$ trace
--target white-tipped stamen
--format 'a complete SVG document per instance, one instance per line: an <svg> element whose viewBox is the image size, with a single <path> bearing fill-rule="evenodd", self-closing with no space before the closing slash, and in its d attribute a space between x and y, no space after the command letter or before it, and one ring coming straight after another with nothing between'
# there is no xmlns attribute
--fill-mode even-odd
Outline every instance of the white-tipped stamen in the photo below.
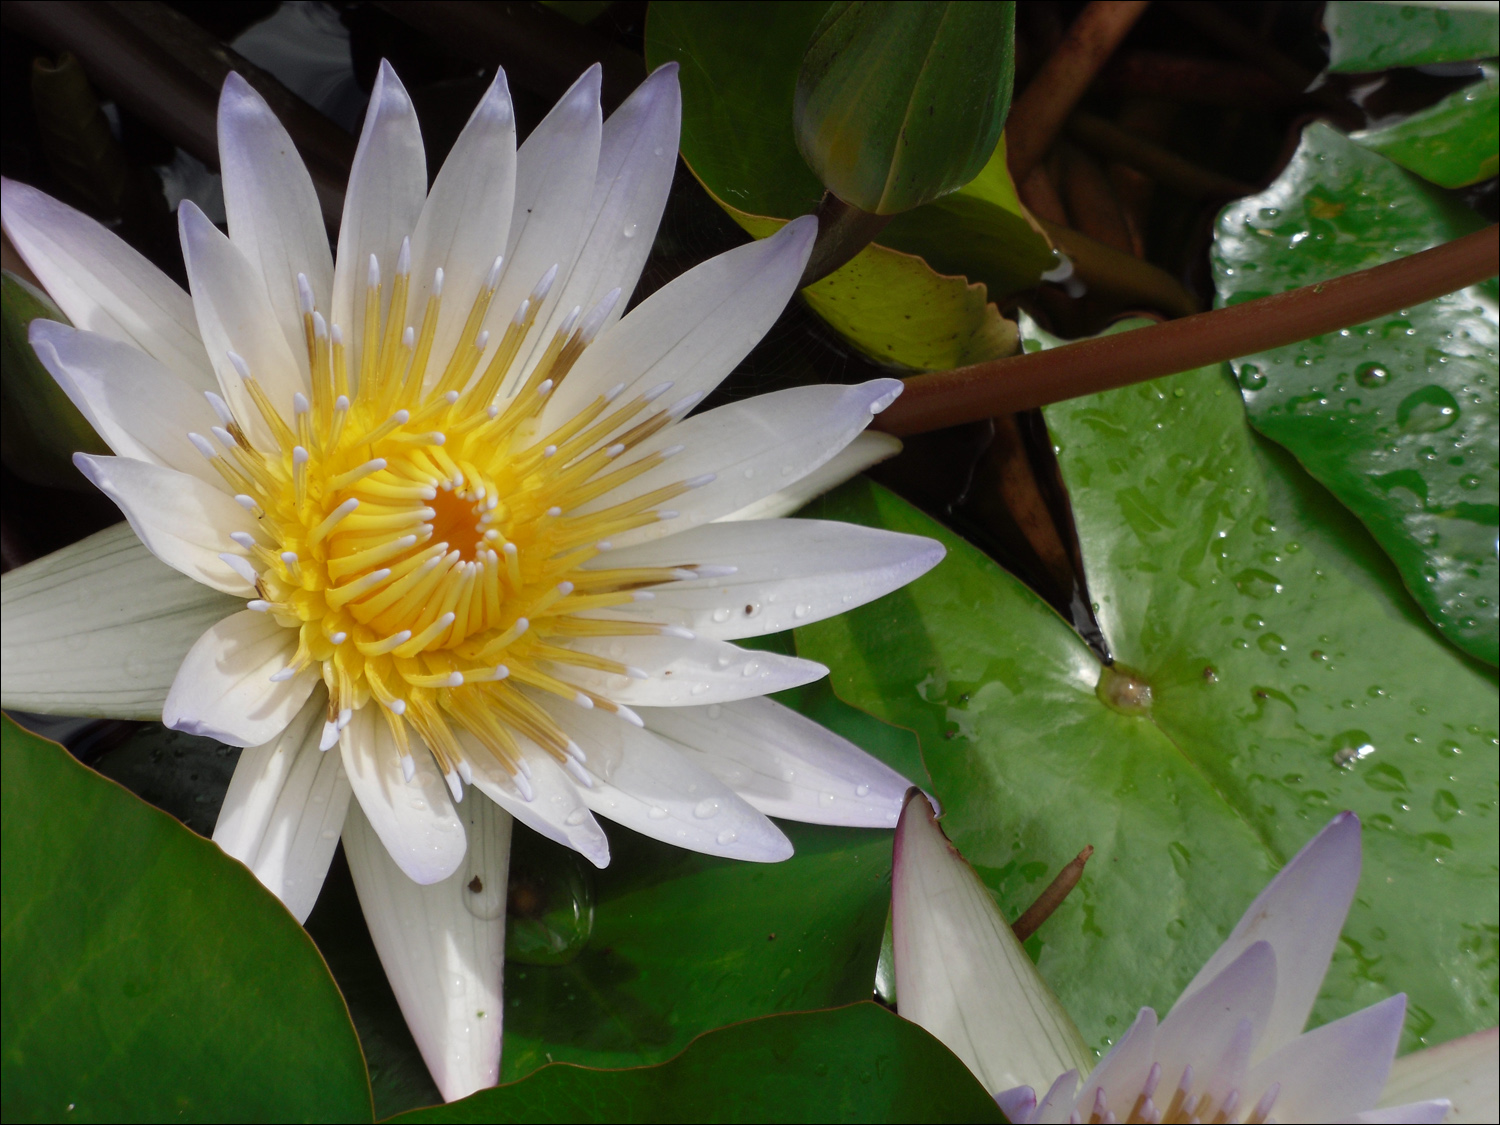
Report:
<svg viewBox="0 0 1500 1125"><path fill-rule="evenodd" d="M235 417L221 396L212 391L205 391L204 395L222 425L226 427L235 424Z"/></svg>
<svg viewBox="0 0 1500 1125"><path fill-rule="evenodd" d="M255 586L259 580L259 576L249 561L243 556L227 553L222 553L217 557L239 576L250 585Z"/></svg>

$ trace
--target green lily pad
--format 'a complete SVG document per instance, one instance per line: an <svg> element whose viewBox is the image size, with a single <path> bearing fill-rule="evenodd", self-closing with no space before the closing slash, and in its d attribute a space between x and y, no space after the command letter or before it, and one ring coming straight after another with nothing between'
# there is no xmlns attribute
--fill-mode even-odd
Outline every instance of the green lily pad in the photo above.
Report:
<svg viewBox="0 0 1500 1125"><path fill-rule="evenodd" d="M517 1121L558 1122L597 1120L641 1122L766 1121L1004 1121L994 1101L958 1058L925 1030L867 1001L828 1011L790 1013L752 1020L703 1035L670 1061L660 1065L619 1070L584 1069L568 1064L548 1065L524 1080L481 1092L449 1105L414 1111L391 1120L404 1123Z"/></svg>
<svg viewBox="0 0 1500 1125"><path fill-rule="evenodd" d="M936 272L959 275L984 284L995 298L1001 298L1036 285L1042 273L1054 268L1059 261L1045 234L1039 230L1022 205L1006 165L1006 145L1003 135L988 163L970 183L932 203L896 216L880 235L879 245L921 256Z"/></svg>
<svg viewBox="0 0 1500 1125"><path fill-rule="evenodd" d="M1500 170L1500 79L1490 77L1451 94L1426 109L1394 124L1354 134L1352 139L1441 187L1458 188L1495 176Z"/></svg>
<svg viewBox="0 0 1500 1125"><path fill-rule="evenodd" d="M613 1068L660 1062L678 1053L698 1034L736 1021L779 1012L852 1003L870 996L889 893L891 833L884 831L783 824L797 854L780 864L756 864L718 859L680 850L607 823L612 853L611 866L594 874L596 916L590 942L565 965L507 965L502 1082L521 1077L552 1061Z"/></svg>
<svg viewBox="0 0 1500 1125"><path fill-rule="evenodd" d="M825 2L718 0L681 0L653 5L648 11L645 48L648 69L677 60L683 99L681 151L684 158L717 199L751 215L790 219L816 210L825 187L802 158L796 144L793 113L796 83L804 52L829 5Z"/></svg>
<svg viewBox="0 0 1500 1125"><path fill-rule="evenodd" d="M1449 8L1438 4L1395 4L1360 2L1356 0L1329 0L1322 19L1330 40L1330 70L1337 73L1365 73L1396 67L1472 60L1500 55L1500 14L1492 4Z"/></svg>
<svg viewBox="0 0 1500 1125"><path fill-rule="evenodd" d="M3 950L3 1115L7 1121L104 1120L371 1120L370 1092L360 1048L342 998L306 933L245 868L173 820L75 762L61 747L26 733L6 718L3 722Z"/></svg>
<svg viewBox="0 0 1500 1125"><path fill-rule="evenodd" d="M796 89L794 119L800 149L810 167L838 197L870 213L890 215L903 212L947 194L972 180L993 154L1009 109L1014 75L1014 3L865 4L844 0L829 7L804 52Z"/></svg>
<svg viewBox="0 0 1500 1125"><path fill-rule="evenodd" d="M888 905L891 832L782 823L796 853L784 863L757 864L712 858L660 843L603 820L610 838L612 863L604 870L558 876L570 854L542 840L518 851L512 871L511 921L558 930L556 916L592 914L591 932L581 940L562 940L555 955L535 956L535 939L506 968L502 1081L515 1080L554 1060L604 1068L660 1063L678 1053L696 1036L732 1022L792 1010L830 1007L869 999ZM926 783L915 737L840 701L824 682L778 695L778 699L860 745L898 771ZM791 652L789 634L757 639L756 647ZM517 885L525 886L526 903L517 899Z"/></svg>
<svg viewBox="0 0 1500 1125"><path fill-rule="evenodd" d="M1018 341L1017 329L988 299L986 286L963 277L939 274L920 257L872 243L842 268L800 291L811 308L859 350L884 365L918 371L940 370L1014 354ZM787 222L738 211L715 197L728 214L755 237L766 237Z"/></svg>
<svg viewBox="0 0 1500 1125"><path fill-rule="evenodd" d="M71 463L75 450L104 455L110 451L37 358L26 337L31 320L41 318L67 323L67 318L45 293L21 278L7 271L0 280L0 421L5 465L25 481L42 485L88 491L94 488Z"/></svg>
<svg viewBox="0 0 1500 1125"><path fill-rule="evenodd" d="M979 553L891 494L857 481L812 506L808 513L941 537L949 555L934 571L880 603L797 631L799 653L831 664L835 690L848 702L917 732L950 835L1013 918L1085 843L1097 848L1079 886L1038 933L1040 967L1094 1045L1102 1048L1124 1030L1141 1004L1165 1011L1272 874L1339 809L1354 808L1366 824L1363 884L1313 1016L1322 1023L1403 989L1411 996L1405 1045L1441 1041L1496 1022L1496 684L1430 632L1382 555L1357 524L1284 454L1252 436L1228 370L1213 367L1047 408L1103 630L1120 663L1106 675L1087 645L1041 600Z"/></svg>
<svg viewBox="0 0 1500 1125"><path fill-rule="evenodd" d="M1003 141L973 182L941 199L898 216L874 243L839 271L803 292L810 305L858 349L881 361L914 369L939 369L1010 353L1014 346L1013 328L989 302L1032 286L1057 260L1045 236L1026 217L1005 168ZM816 210L825 189L798 152L793 129L793 99L802 59L826 3L659 3L650 8L645 50L650 67L678 60L684 100L681 151L685 161L711 196L754 237L765 237L789 219Z"/></svg>
<svg viewBox="0 0 1500 1125"><path fill-rule="evenodd" d="M1495 544L1500 515L1500 420L1497 416L1497 289L1494 280L1370 323L1235 361L1252 425L1287 448L1361 519L1395 563L1418 603L1452 644L1493 665L1500 653L1500 615ZM1326 279L1418 251L1482 227L1483 219L1324 125L1313 125L1280 179L1262 194L1236 202L1223 212L1216 235L1214 262L1220 301L1226 305Z"/></svg>

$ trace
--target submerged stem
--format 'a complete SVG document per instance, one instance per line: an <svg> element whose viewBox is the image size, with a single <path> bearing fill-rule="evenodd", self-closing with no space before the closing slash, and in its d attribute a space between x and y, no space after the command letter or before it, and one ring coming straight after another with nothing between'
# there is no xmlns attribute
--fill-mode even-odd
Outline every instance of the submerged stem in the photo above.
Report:
<svg viewBox="0 0 1500 1125"><path fill-rule="evenodd" d="M1493 225L1442 245L1393 261L1290 291L1132 331L946 371L909 377L902 395L871 426L902 437L1059 402L1257 353L1362 323L1475 284L1495 274L1500 227Z"/></svg>

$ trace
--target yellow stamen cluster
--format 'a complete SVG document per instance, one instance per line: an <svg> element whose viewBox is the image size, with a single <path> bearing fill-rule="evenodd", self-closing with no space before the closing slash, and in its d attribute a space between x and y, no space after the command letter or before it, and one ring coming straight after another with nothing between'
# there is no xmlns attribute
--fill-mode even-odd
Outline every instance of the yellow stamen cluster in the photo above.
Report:
<svg viewBox="0 0 1500 1125"><path fill-rule="evenodd" d="M575 308L518 389L503 399L552 275L520 306L482 371L489 335L479 331L497 287L498 262L470 311L457 348L442 364L432 353L441 302L441 275L423 311L420 330L402 326L410 288L404 251L382 325L378 264L371 258L359 371L350 372L339 328L328 328L303 285L303 322L312 377L310 399L297 394L290 426L243 363L232 357L273 445L252 440L219 402L225 425L215 432L230 454L212 460L259 526L259 535L236 537L247 550L260 598L250 604L299 632L296 653L281 676L290 677L317 663L330 696L324 746L371 699L380 704L410 774L410 729L418 732L452 786L472 768L454 730L466 730L527 790L518 733L568 764L582 753L522 686L635 719L628 709L569 682L568 667L636 677L643 674L616 661L567 648L568 638L659 633L660 626L581 615L633 602L642 587L690 575L677 569L583 569L609 537L663 518L657 507L699 482L683 482L583 515L574 511L661 463L670 451L623 456L682 415L689 404L655 407L662 388L618 402L619 392L602 394L548 433L539 432L542 408L598 330L616 294L581 322Z"/></svg>

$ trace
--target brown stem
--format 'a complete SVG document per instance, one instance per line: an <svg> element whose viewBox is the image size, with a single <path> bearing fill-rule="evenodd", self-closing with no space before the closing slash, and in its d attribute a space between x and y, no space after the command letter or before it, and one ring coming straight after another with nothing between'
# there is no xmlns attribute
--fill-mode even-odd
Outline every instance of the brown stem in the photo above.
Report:
<svg viewBox="0 0 1500 1125"><path fill-rule="evenodd" d="M1091 291L1128 305L1157 309L1174 316L1187 316L1199 311L1200 306L1192 294L1177 280L1160 267L1068 228L1038 218L1039 224L1053 244L1072 261L1078 276Z"/></svg>
<svg viewBox="0 0 1500 1125"><path fill-rule="evenodd" d="M1295 61L1268 42L1256 36L1252 30L1211 3L1204 3L1200 0L1168 0L1168 6L1174 14L1223 48L1239 56L1295 92L1306 92L1316 77L1316 73Z"/></svg>
<svg viewBox="0 0 1500 1125"><path fill-rule="evenodd" d="M1085 847L1075 858L1068 863L1033 903L1011 926L1018 940L1025 942L1049 918L1080 880L1086 863L1095 850L1091 845Z"/></svg>
<svg viewBox="0 0 1500 1125"><path fill-rule="evenodd" d="M1123 254L1133 255L1129 231L1117 198L1102 167L1089 153L1065 141L1060 141L1055 145L1062 158L1063 177L1061 186L1072 226L1081 233Z"/></svg>
<svg viewBox="0 0 1500 1125"><path fill-rule="evenodd" d="M895 216L867 213L841 200L831 192L826 192L816 212L819 226L816 238L799 285L804 288L829 275L851 260L874 239Z"/></svg>
<svg viewBox="0 0 1500 1125"><path fill-rule="evenodd" d="M5 26L54 48L74 52L95 86L211 168L218 165L216 118L219 89L231 69L240 73L262 94L293 137L314 181L326 222L335 229L341 214L344 189L354 150L354 139L261 69L243 59L184 16L162 3L44 2L37 0L7 0L2 7Z"/></svg>
<svg viewBox="0 0 1500 1125"><path fill-rule="evenodd" d="M376 5L412 27L427 34L453 52L487 67L501 65L514 85L555 100L590 66L598 61L603 67L601 99L606 112L620 104L647 75L642 59L589 27L579 26L566 17L539 4L434 0L383 0Z"/></svg>
<svg viewBox="0 0 1500 1125"><path fill-rule="evenodd" d="M905 392L874 424L880 429L898 436L925 432L1112 389L1268 350L1362 323L1475 284L1495 274L1500 248L1500 226L1493 225L1429 250L1323 282L1177 320L1042 351L907 379Z"/></svg>
<svg viewBox="0 0 1500 1125"><path fill-rule="evenodd" d="M1112 158L1150 175L1157 180L1191 198L1225 199L1238 198L1252 193L1255 187L1203 168L1094 114L1079 110L1069 117L1066 127L1069 136L1099 155Z"/></svg>
<svg viewBox="0 0 1500 1125"><path fill-rule="evenodd" d="M1097 73L1147 7L1147 0L1092 0L1073 22L1058 49L1051 55L1011 108L1007 126L1007 160L1014 180L1022 182L1046 152L1068 116Z"/></svg>
<svg viewBox="0 0 1500 1125"><path fill-rule="evenodd" d="M1098 92L1163 98L1173 101L1264 111L1284 108L1306 101L1302 94L1266 74L1263 70L1242 63L1142 50L1130 50L1117 54L1100 75L1094 88Z"/></svg>

